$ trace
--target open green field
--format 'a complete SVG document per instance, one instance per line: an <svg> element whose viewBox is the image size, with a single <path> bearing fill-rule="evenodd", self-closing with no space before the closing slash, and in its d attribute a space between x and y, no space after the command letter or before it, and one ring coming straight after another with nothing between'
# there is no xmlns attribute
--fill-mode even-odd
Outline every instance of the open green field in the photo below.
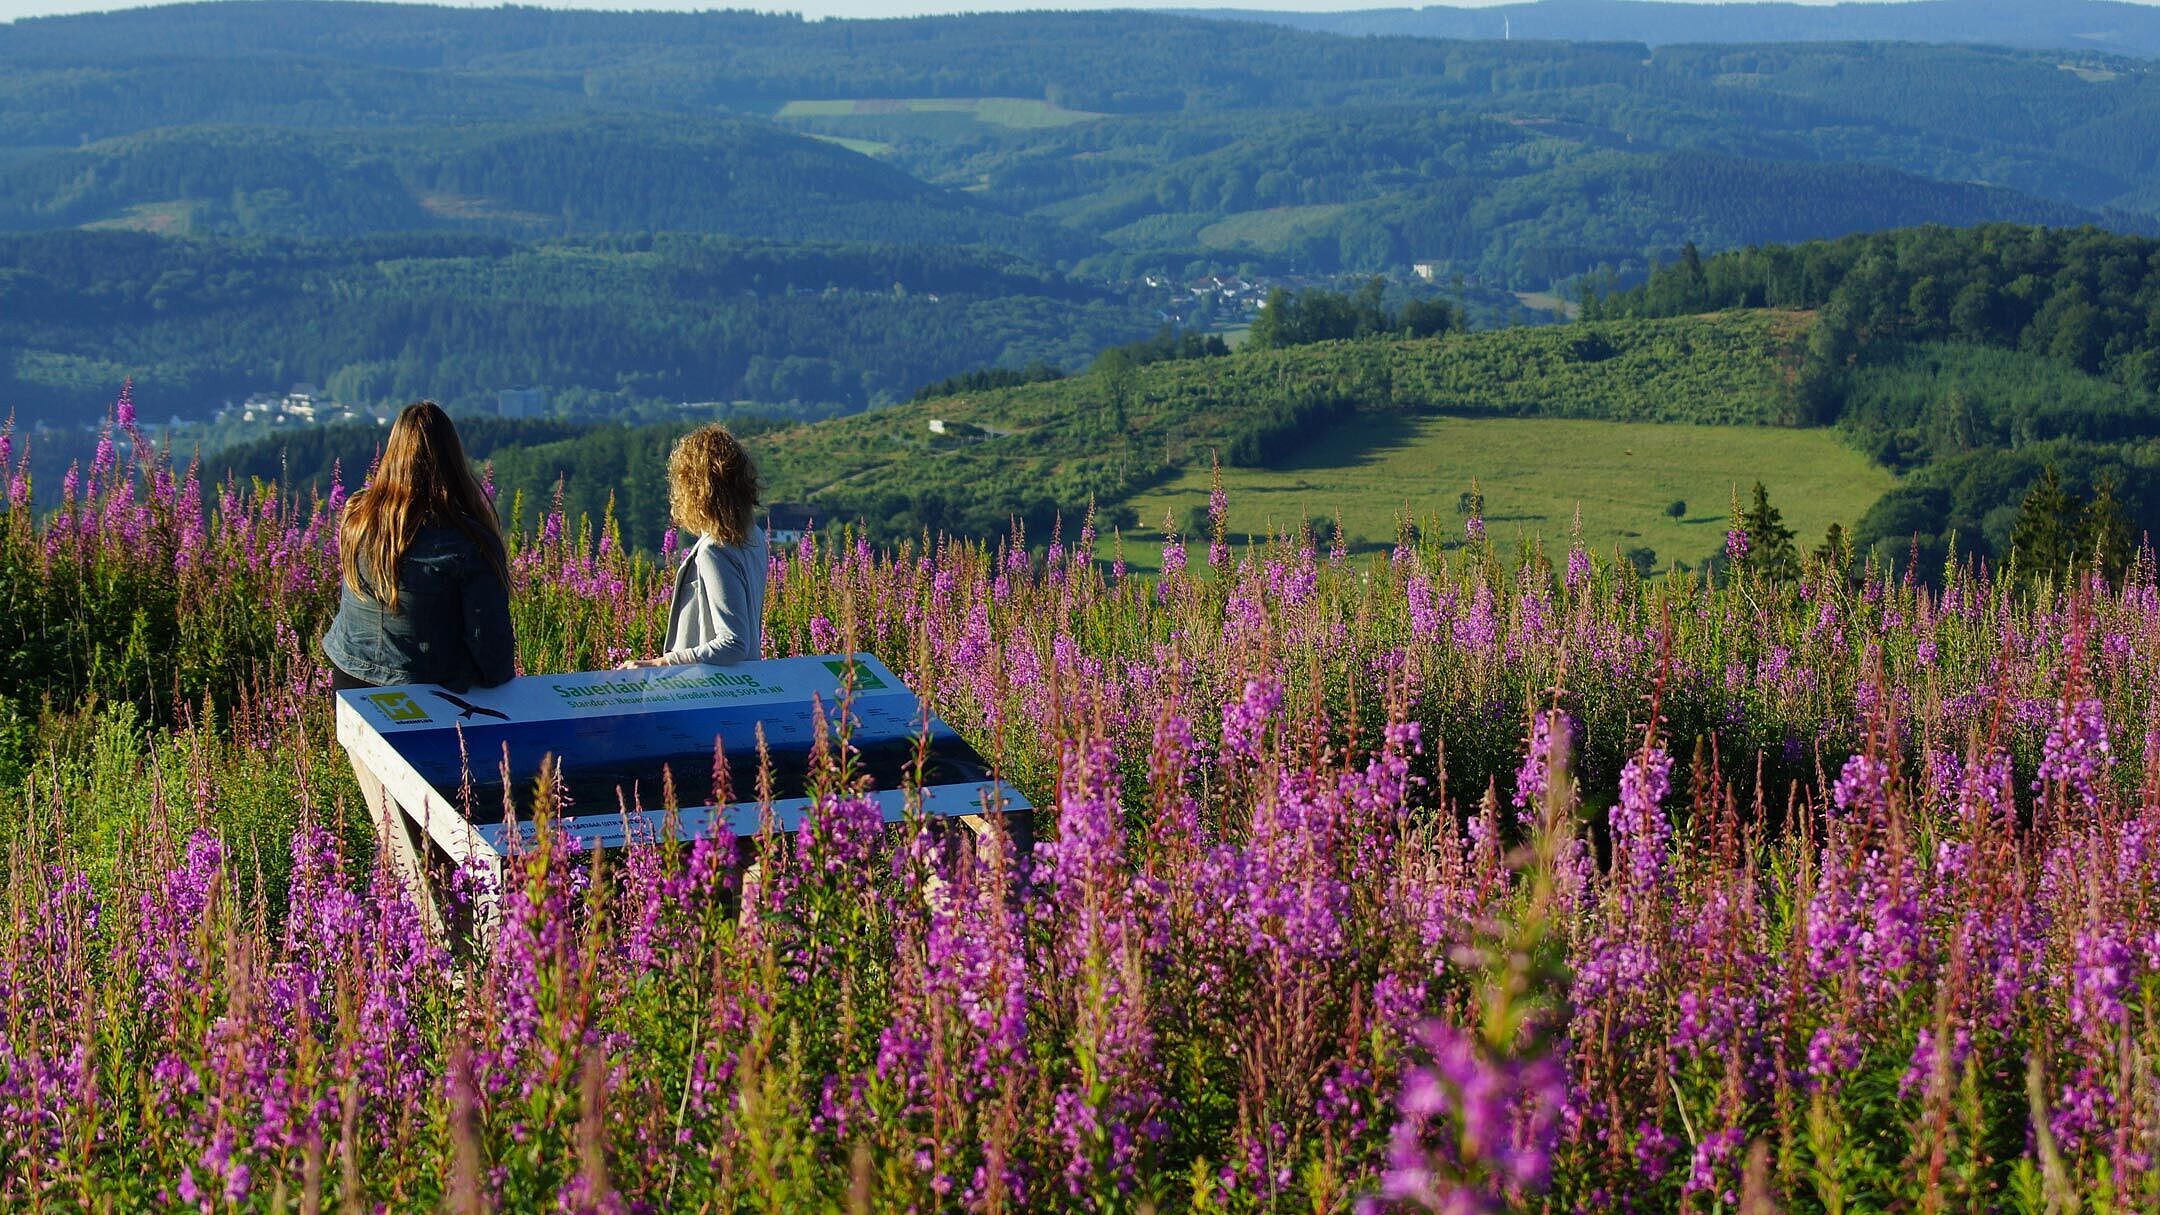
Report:
<svg viewBox="0 0 2160 1215"><path fill-rule="evenodd" d="M1289 206L1237 213L1201 228L1197 236L1205 246L1212 248L1230 248L1245 246L1266 250L1278 249L1286 245L1303 230L1326 221L1347 208L1344 204L1317 204L1301 206Z"/></svg>
<svg viewBox="0 0 2160 1215"><path fill-rule="evenodd" d="M974 98L814 99L791 100L774 115L780 120L870 118L888 121L912 115L964 114L985 125L1014 129L1036 129L1064 126L1092 120L1102 116L1091 112L1067 109L1039 99L1002 97Z"/></svg>
<svg viewBox="0 0 2160 1215"><path fill-rule="evenodd" d="M892 144L875 140L816 133L810 133L811 138L839 146L862 155L873 157L883 157L892 151Z"/></svg>
<svg viewBox="0 0 2160 1215"><path fill-rule="evenodd" d="M139 204L130 207L120 215L86 224L85 228L96 230L126 230L141 231L161 235L174 235L186 231L197 209L197 203L176 200L168 202Z"/></svg>
<svg viewBox="0 0 2160 1215"><path fill-rule="evenodd" d="M1649 546L1662 570L1677 560L1693 566L1723 545L1731 494L1737 484L1744 503L1755 480L1762 480L1803 547L1815 546L1833 520L1850 528L1893 483L1892 474L1848 448L1833 431L1562 419L1374 416L1332 432L1294 461L1272 469L1224 468L1233 537L1295 527L1300 519L1331 520L1339 513L1354 550L1390 546L1405 509L1422 527L1436 520L1449 539L1461 538L1460 496L1476 477L1484 496L1488 534L1507 551L1521 538L1540 537L1554 556L1566 550L1574 510L1580 505L1586 543L1599 554ZM1181 527L1208 502L1210 471L1194 468L1129 500L1141 524L1126 536L1126 558L1134 568L1156 569L1166 510ZM1685 501L1686 513L1677 520L1666 513L1673 501Z"/></svg>

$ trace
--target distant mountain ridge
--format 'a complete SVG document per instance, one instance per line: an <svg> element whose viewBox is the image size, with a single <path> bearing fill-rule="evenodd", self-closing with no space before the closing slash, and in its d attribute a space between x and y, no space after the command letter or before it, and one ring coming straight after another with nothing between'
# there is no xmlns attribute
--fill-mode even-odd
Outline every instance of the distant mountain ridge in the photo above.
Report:
<svg viewBox="0 0 2160 1215"><path fill-rule="evenodd" d="M2140 39L2154 13L2093 3L2041 10L1997 0L1921 0L1914 6L1786 10L1547 0L1478 38L1353 36L1285 25L1118 10L807 22L761 13L626 13L332 1L198 3L0 24L0 410L63 417L75 403L100 408L132 373L144 402L197 413L230 395L302 380L394 404L410 390L485 402L490 385L547 384L562 407L614 412L685 401L742 400L794 417L882 402L990 362L1076 369L1105 342L1163 326L1233 331L1246 319L1257 285L1381 275L1407 294L1450 294L1491 324L1696 253L1907 226L1995 221L2160 232L2160 63ZM788 250L676 291L674 237ZM2053 31L2122 52L1771 37L1990 37ZM886 274L883 252L903 250L934 265L1025 264L1019 274ZM1490 21L1496 10L1408 9L1310 21ZM1534 24L1571 15L1589 42L1529 37Z"/></svg>
<svg viewBox="0 0 2160 1215"><path fill-rule="evenodd" d="M1260 10L1172 10L1184 16L1251 21L1323 33L1483 40L1498 38L1584 42L1639 42L1647 44L1885 41L1995 45L2031 49L2082 50L2160 58L2160 7L2104 0L1908 0L1892 3L1682 3L1669 0L1533 0L1473 9L1443 5L1334 12L1279 12Z"/></svg>

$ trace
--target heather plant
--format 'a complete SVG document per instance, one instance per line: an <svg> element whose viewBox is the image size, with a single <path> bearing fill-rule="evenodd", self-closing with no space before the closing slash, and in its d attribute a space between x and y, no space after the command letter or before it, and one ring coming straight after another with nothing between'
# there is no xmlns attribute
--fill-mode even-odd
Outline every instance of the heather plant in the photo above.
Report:
<svg viewBox="0 0 2160 1215"><path fill-rule="evenodd" d="M31 1210L1641 1210L2138 1210L2158 1205L2160 868L2160 588L2148 553L2117 582L2003 583L1987 569L1809 568L1798 580L1643 578L1576 545L1559 561L1419 527L1382 559L1358 563L1309 533L1229 547L1145 581L1090 561L1094 531L873 547L845 528L812 532L772 557L766 652L875 651L1035 804L1035 844L913 814L887 825L861 796L843 705L828 705L803 830L589 853L552 828L561 793L543 776L534 831L499 879L459 874L452 897L496 908L484 940L438 939L374 857L332 730L315 637L333 596L335 495L293 504L270 487L191 488L116 415L114 461L37 519L9 483L0 565L33 614L11 618L5 692L23 725L6 776L0 988L0 1205ZM524 671L589 667L650 648L664 611L670 541L513 502L514 607ZM754 801L771 787L759 754L714 753L715 785Z"/></svg>

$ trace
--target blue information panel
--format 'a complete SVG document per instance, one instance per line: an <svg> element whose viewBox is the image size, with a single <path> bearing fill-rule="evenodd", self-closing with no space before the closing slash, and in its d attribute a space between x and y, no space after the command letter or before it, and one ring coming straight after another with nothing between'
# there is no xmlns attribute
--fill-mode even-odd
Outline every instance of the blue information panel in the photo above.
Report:
<svg viewBox="0 0 2160 1215"><path fill-rule="evenodd" d="M338 692L337 736L433 843L456 862L499 859L510 847L508 810L520 830L531 832L532 800L544 758L558 762L567 803L558 827L593 846L613 847L656 839L665 828L664 785L671 777L678 806L674 831L687 840L723 831L746 836L760 830L759 737L769 758L776 830L794 831L810 804L804 790L819 708L834 725L852 679L846 707L858 772L868 775L888 822L904 816L919 740L927 734L930 749L918 794L926 814L963 817L1028 810L1019 792L991 777L987 763L957 734L932 717L897 676L869 654L774 659L725 667L695 665L526 677L492 688L456 693L429 684ZM727 758L731 796L715 797L715 740Z"/></svg>

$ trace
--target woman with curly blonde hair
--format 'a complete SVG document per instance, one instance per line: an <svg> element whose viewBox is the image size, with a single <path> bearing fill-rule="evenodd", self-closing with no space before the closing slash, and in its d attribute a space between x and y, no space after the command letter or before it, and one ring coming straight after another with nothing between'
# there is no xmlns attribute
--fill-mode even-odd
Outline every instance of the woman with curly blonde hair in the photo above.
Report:
<svg viewBox="0 0 2160 1215"><path fill-rule="evenodd" d="M678 569L663 654L624 663L624 668L687 664L726 665L759 658L768 553L766 535L753 518L760 494L755 464L735 436L724 426L712 423L686 435L674 446L669 464L671 514L676 524L697 537Z"/></svg>

